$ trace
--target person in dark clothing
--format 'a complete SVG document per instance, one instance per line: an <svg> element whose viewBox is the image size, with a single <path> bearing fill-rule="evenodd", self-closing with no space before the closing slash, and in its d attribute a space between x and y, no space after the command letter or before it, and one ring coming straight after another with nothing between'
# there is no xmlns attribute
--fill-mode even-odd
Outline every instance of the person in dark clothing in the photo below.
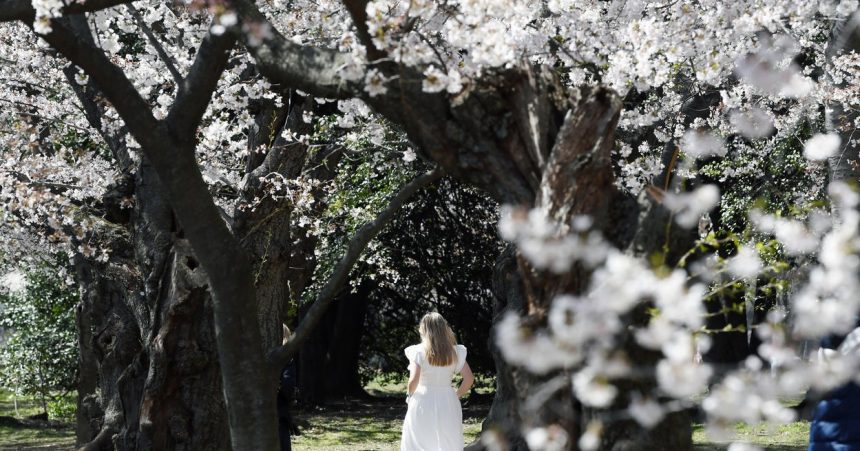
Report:
<svg viewBox="0 0 860 451"><path fill-rule="evenodd" d="M808 451L860 451L860 386L853 382L849 382L829 393L819 402L815 410L810 428L810 442ZM831 336L824 339L821 344L823 349L836 350L843 354L856 354L860 348L860 328L857 328L846 337Z"/></svg>
<svg viewBox="0 0 860 451"><path fill-rule="evenodd" d="M291 432L293 427L293 423L290 411L290 407L293 401L296 384L297 374L296 366L293 359L281 371L277 396L278 429L281 451L291 451ZM284 324L284 337L283 344L287 343L291 335L290 329Z"/></svg>

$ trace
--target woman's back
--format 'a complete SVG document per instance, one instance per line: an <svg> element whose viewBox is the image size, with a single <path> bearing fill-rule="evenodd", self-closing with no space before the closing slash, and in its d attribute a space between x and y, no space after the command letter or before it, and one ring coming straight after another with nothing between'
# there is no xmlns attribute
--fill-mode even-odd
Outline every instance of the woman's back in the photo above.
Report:
<svg viewBox="0 0 860 451"><path fill-rule="evenodd" d="M408 346L404 351L411 364L417 364L420 368L419 386L445 386L450 387L454 374L462 369L465 362L467 352L465 346L459 345L455 346L456 359L448 365L442 366L438 366L430 364L426 357L426 353L422 344Z"/></svg>
<svg viewBox="0 0 860 451"><path fill-rule="evenodd" d="M418 372L418 382L414 392L408 399L408 411L404 421L401 451L461 451L463 447L462 414L461 407L457 393L452 384L453 375L463 369L466 359L466 348L461 345L454 346L456 358L449 365L439 366L430 364L423 345L413 345L403 350L409 360L410 371Z"/></svg>

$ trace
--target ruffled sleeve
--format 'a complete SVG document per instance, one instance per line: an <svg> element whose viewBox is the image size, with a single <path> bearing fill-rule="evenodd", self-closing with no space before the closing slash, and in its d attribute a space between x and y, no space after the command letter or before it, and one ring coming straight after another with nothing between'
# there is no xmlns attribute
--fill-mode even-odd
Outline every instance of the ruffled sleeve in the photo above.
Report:
<svg viewBox="0 0 860 451"><path fill-rule="evenodd" d="M467 350L465 346L459 344L455 346L455 350L457 355L457 363L456 370L457 372L461 371L466 362Z"/></svg>
<svg viewBox="0 0 860 451"><path fill-rule="evenodd" d="M422 352L421 345L412 345L404 349L404 352L409 362L408 368L411 370L414 365L420 366L421 354Z"/></svg>

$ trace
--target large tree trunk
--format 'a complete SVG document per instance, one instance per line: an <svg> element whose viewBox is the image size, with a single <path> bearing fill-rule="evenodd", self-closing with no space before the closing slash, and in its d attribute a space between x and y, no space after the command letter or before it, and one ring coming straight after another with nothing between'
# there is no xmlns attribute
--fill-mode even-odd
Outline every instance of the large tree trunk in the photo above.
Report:
<svg viewBox="0 0 860 451"><path fill-rule="evenodd" d="M205 275L195 261L189 245L183 240L176 240L170 255L162 287L164 294L157 306L156 321L151 331L148 353L149 367L141 402L140 429L136 449L189 449L216 450L229 448L230 439L224 402L221 390L221 380L212 315L212 299L207 287L208 282Z"/></svg>
<svg viewBox="0 0 860 451"><path fill-rule="evenodd" d="M230 440L215 339L210 285L170 208L154 170L144 160L124 193L111 193L105 204L133 195L135 200L132 215L115 225L127 240L110 245L112 258L105 266L80 259L77 270L84 295L79 316L82 355L80 390L81 405L78 438L80 444L92 442L92 450L111 446L111 441L122 449L229 449ZM258 177L272 173L294 179L307 165L315 168L311 174L318 179L332 178L339 153L321 152L309 159L306 145L269 140L282 126L299 127L303 109L313 103L294 95L281 111L274 108L274 101L261 105L256 116L258 126L248 145L258 150L249 158L246 178L232 226L234 234L250 255L259 299L258 314L264 352L281 343L281 327L293 289L302 290L313 269L313 241L290 228L290 204L266 196ZM95 331L111 330L110 342L122 333L134 333L134 339L120 358L93 350ZM256 198L264 199L252 209L242 208ZM128 272L118 279L114 266ZM303 246L290 246L298 237ZM123 255L126 249L134 249L134 255Z"/></svg>
<svg viewBox="0 0 860 451"><path fill-rule="evenodd" d="M487 345L494 360L496 369L495 386L495 395L489 412L482 424L482 431L500 433L512 449L527 449L520 432L519 425L521 424L520 407L521 398L517 394L527 391L522 387L517 388L517 369L506 362L495 342L495 326L491 330ZM493 322L494 326L508 311L521 315L525 313L525 303L522 280L518 270L515 246L509 245L498 258L494 267L492 284L493 292ZM480 438L467 448L471 450L482 449Z"/></svg>
<svg viewBox="0 0 860 451"><path fill-rule="evenodd" d="M369 287L365 284L358 287L354 293L347 290L335 300L299 353L299 399L302 404L308 406L320 405L328 401L339 400L349 397L367 395L360 382L358 370L360 353L360 346L368 304Z"/></svg>
<svg viewBox="0 0 860 451"><path fill-rule="evenodd" d="M391 119L400 122L427 157L438 162L447 172L486 190L499 201L527 208L542 208L560 228L560 233L567 233L578 214L591 216L595 228L617 248L646 257L666 246L676 254L690 241L688 233L665 235L671 219L666 211L650 199L635 200L615 189L611 155L621 102L615 93L605 87L584 87L567 91L549 69L536 67L488 74L452 104L439 97L416 91L402 91L395 93L409 101L389 102L384 99L367 99L376 109ZM691 431L687 413L672 414L659 426L648 431L629 421L605 420L612 417L581 407L574 398L568 374L559 372L538 377L501 361L498 375L500 387L486 428L502 429L513 440L512 449L525 449L517 435L525 428L554 424L563 427L571 437L570 449L575 449L585 421L600 416L605 419L602 450L639 450L690 449ZM516 309L521 296L526 323L539 327L546 324L546 316L553 299L560 294L581 294L586 287L591 273L578 265L562 275L538 269L520 255L516 259L516 276L508 278L521 287L514 289L500 276L496 295ZM657 362L655 354L643 352L630 341L625 350L634 365L649 366ZM629 402L630 391L654 385L654 380L621 384L618 404ZM422 105L420 111L409 105Z"/></svg>
<svg viewBox="0 0 860 451"><path fill-rule="evenodd" d="M82 298L77 313L80 349L77 442L89 449L228 449L230 442L212 319L212 300L207 287L208 283L188 244L183 240L157 174L146 158L136 166L126 148L126 131L106 132L101 122L105 112L99 89L92 82L82 86L74 81L75 68L71 66L63 72L76 93L92 127L100 131L123 177L103 199L104 220L93 238L111 251L109 261L101 263L77 255L75 265ZM78 38L92 44L92 38L84 16L69 16L66 22ZM134 198L131 214L120 206L124 198Z"/></svg>
<svg viewBox="0 0 860 451"><path fill-rule="evenodd" d="M123 264L116 255L105 267L99 267L78 257L75 261L76 273L81 293L77 314L80 361L76 437L79 445L92 443L87 449L113 449L115 435L136 434L137 424L128 427L127 415L136 416L142 387L140 375L130 379L130 375L141 372L138 357L141 353L140 331L129 309L127 299L134 299L141 286L134 265ZM117 445L121 447L127 440L119 438Z"/></svg>
<svg viewBox="0 0 860 451"><path fill-rule="evenodd" d="M108 216L122 240L113 240L105 246L112 250L110 261L103 264L79 258L75 261L83 298L78 313L81 360L77 440L91 449L229 449L230 439L217 352L209 283L173 215L158 177L145 158L136 171L127 155L123 134L104 136L123 172L137 171L104 199L107 212L119 212ZM262 302L258 311L265 349L279 344L281 337L281 305L287 298L288 268L282 256L289 255L289 210L283 202L268 201L258 209L242 213L236 222L236 230L255 263L256 282ZM258 142L257 137L276 135L271 128L283 126L287 113L268 108L258 113L258 123L266 124L248 145L263 145L271 151L253 153L267 158L249 162L249 172L267 164L263 170L294 175L301 169L306 152L287 146L274 147L271 142ZM101 130L102 111L95 86L77 87L73 71L66 73L95 129ZM69 19L79 36L90 36L81 16ZM130 217L118 207L119 199L134 196L134 207ZM260 185L248 184L243 191L244 199L259 196Z"/></svg>
<svg viewBox="0 0 860 451"><path fill-rule="evenodd" d="M116 226L129 241L113 243L111 259L103 264L77 258L76 263L82 294L78 317L81 352L81 376L79 392L78 441L89 449L228 449L230 444L212 320L211 297L207 289L207 280L186 242L178 237L171 211L161 194L158 179L148 165L142 164L136 175L134 185L135 207L128 224ZM134 255L122 254L133 249Z"/></svg>

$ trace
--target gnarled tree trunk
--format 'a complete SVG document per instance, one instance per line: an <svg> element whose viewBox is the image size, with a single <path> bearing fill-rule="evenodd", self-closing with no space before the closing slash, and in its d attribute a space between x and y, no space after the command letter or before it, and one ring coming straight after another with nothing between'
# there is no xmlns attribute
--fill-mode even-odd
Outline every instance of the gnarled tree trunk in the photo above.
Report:
<svg viewBox="0 0 860 451"><path fill-rule="evenodd" d="M77 315L81 356L77 441L89 449L229 449L230 439L216 343L209 282L173 214L158 177L146 159L134 166L125 149L125 131L103 137L126 175L126 181L105 197L104 206L113 225L99 239L103 242L113 234L120 237L104 244L112 251L106 264L78 257L75 262L82 298ZM259 317L274 319L260 324L265 347L277 345L281 340L280 305L288 298L285 254L289 255L289 207L283 202L268 202L261 209L249 211L237 220L236 228L259 271L257 281L261 300ZM276 147L269 141L250 143L264 146L261 160L249 162L249 172L267 162L266 171L294 174L302 168L305 153L302 148ZM102 107L97 100L98 88L92 83L82 87L74 81L74 70L66 74L75 89L94 129L101 130ZM288 112L270 109L259 112L258 123L273 124L253 137L273 135L271 128L283 126ZM68 19L77 34L89 40L89 31L79 15ZM120 199L129 197L135 200L130 216L118 206ZM260 195L260 185L251 184L242 192L247 198ZM294 162L285 156L300 155Z"/></svg>
<svg viewBox="0 0 860 451"><path fill-rule="evenodd" d="M81 366L77 440L88 449L228 449L230 441L222 390L207 279L186 242L178 236L172 213L161 195L157 175L144 163L138 170L132 187L135 203L129 223L115 225L127 240L113 243L111 257L105 264L77 258L76 264L82 295L78 314Z"/></svg>
<svg viewBox="0 0 860 451"><path fill-rule="evenodd" d="M567 233L578 215L591 216L594 228L619 249L646 257L666 246L679 256L692 242L690 233L669 233L669 243L665 242L671 222L667 211L649 199L636 200L616 190L611 155L621 102L615 93L604 87L584 87L567 91L548 68L536 67L490 73L451 103L430 94L413 91L396 93L410 101L386 103L385 99L367 99L380 113L400 122L427 157L436 161L453 175L484 189L499 201L523 207L543 209L560 227L560 233ZM525 449L519 435L523 428L552 424L561 425L572 438L570 449L577 449L577 440L589 418L604 418L605 433L600 447L605 450L637 450L690 449L691 433L688 415L684 412L670 415L657 427L647 431L631 421L615 421L597 411L582 408L575 399L566 373L537 376L499 361L498 393L485 428L500 428L510 438L513 449ZM512 258L503 259L498 270L508 276L497 277L496 300L524 313L526 322L536 325L544 324L552 299L561 294L582 294L591 273L578 265L560 275L537 269L523 257L517 255L514 275ZM657 357L630 343L625 350L634 365L653 366ZM653 380L622 385L617 404L629 402L631 391L655 385ZM409 105L421 105L422 109L412 109Z"/></svg>

